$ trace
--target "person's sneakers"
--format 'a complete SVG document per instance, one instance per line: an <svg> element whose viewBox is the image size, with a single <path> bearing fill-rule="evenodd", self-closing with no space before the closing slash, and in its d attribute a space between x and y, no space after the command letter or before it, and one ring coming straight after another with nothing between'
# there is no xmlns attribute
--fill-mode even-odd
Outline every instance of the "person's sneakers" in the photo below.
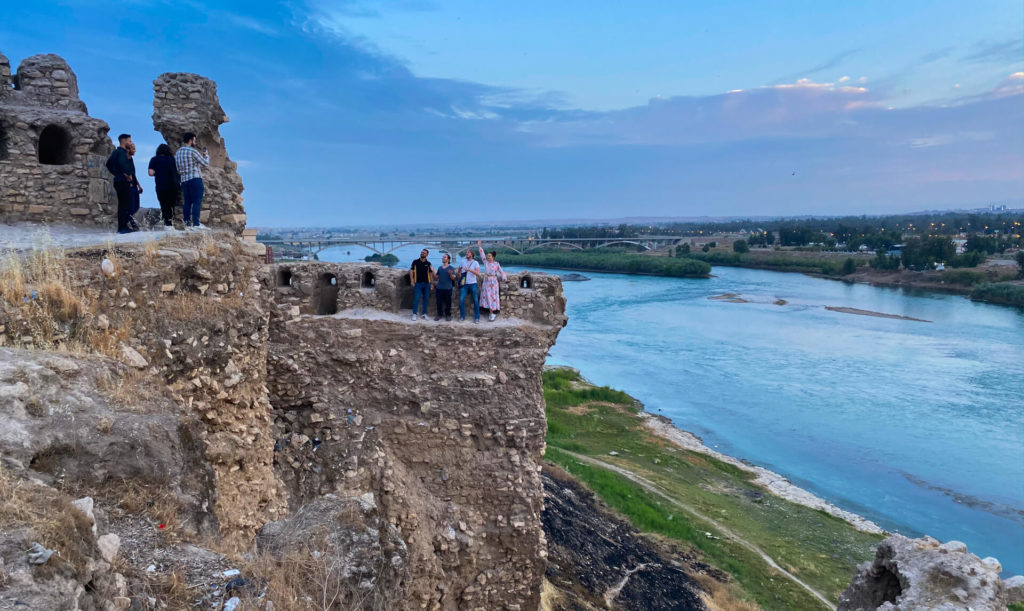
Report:
<svg viewBox="0 0 1024 611"><path fill-rule="evenodd" d="M459 322L463 322L465 321L465 317L464 316L459 318Z"/></svg>
<svg viewBox="0 0 1024 611"><path fill-rule="evenodd" d="M128 228L124 228L126 229L121 229L117 231L117 234L128 234L133 233L136 231L134 229Z"/></svg>
<svg viewBox="0 0 1024 611"><path fill-rule="evenodd" d="M199 230L199 231L211 229L207 226L200 223L193 227L194 230Z"/></svg>
<svg viewBox="0 0 1024 611"><path fill-rule="evenodd" d="M434 322L440 321L441 317L439 316L435 316L433 320L436 321Z"/></svg>
<svg viewBox="0 0 1024 611"><path fill-rule="evenodd" d="M411 317L411 320L416 321L418 317L417 316L414 312Z"/></svg>
<svg viewBox="0 0 1024 611"><path fill-rule="evenodd" d="M492 312L489 316L488 320L493 322L496 318L496 315L493 313Z"/></svg>
<svg viewBox="0 0 1024 611"><path fill-rule="evenodd" d="M422 315L421 313L421 317L424 321L425 320L428 318L426 314L427 313L423 313Z"/></svg>
<svg viewBox="0 0 1024 611"><path fill-rule="evenodd" d="M474 323L477 324L481 321L477 318L478 319L474 319Z"/></svg>
<svg viewBox="0 0 1024 611"><path fill-rule="evenodd" d="M445 320L449 322L453 319L451 317L450 315L445 317Z"/></svg>

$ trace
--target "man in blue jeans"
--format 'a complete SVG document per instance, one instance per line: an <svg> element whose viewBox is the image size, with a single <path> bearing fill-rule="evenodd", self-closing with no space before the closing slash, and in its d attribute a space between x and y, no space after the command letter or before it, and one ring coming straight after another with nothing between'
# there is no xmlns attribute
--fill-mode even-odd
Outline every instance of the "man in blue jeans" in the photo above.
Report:
<svg viewBox="0 0 1024 611"><path fill-rule="evenodd" d="M209 167L210 159L205 146L201 153L195 148L196 136L193 132L187 132L182 136L183 144L174 155L176 168L179 174L183 196L183 218L186 230L207 229L200 222L201 205L204 193L204 187L202 177L202 167Z"/></svg>
<svg viewBox="0 0 1024 611"><path fill-rule="evenodd" d="M482 276L480 269L479 263L474 260L474 251L470 249L466 251L466 259L460 263L459 269L464 278L460 293L459 303L460 321L465 321L465 300L468 293L472 295L474 311L474 322L479 324L479 295L478 278Z"/></svg>
<svg viewBox="0 0 1024 611"><path fill-rule="evenodd" d="M429 301L430 288L433 271L432 265L427 259L429 252L427 249L422 249L419 259L414 260L410 268L410 283L414 288L413 301L412 319L416 321L418 307L422 302L422 318L426 320Z"/></svg>

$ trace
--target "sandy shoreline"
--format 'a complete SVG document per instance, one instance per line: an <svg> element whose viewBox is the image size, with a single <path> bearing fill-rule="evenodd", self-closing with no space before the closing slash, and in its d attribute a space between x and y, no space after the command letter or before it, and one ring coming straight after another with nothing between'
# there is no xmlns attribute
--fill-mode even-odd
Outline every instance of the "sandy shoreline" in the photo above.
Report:
<svg viewBox="0 0 1024 611"><path fill-rule="evenodd" d="M641 411L640 415L644 420L645 425L651 432L684 449L711 456L719 460L755 475L754 483L764 488L773 494L789 501L814 509L818 509L847 522L860 531L884 535L884 530L868 519L840 508L793 484L782 476L764 468L748 464L731 456L726 455L709 448L696 436L673 425L667 418Z"/></svg>

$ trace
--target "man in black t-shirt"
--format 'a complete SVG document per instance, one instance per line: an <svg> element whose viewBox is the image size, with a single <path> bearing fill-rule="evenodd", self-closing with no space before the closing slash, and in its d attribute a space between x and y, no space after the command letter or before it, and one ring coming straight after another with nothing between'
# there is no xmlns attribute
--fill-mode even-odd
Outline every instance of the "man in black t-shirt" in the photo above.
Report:
<svg viewBox="0 0 1024 611"><path fill-rule="evenodd" d="M422 303L422 311L421 318L426 319L429 300L430 288L430 283L433 272L432 264L427 259L429 252L427 249L422 249L419 259L414 260L410 268L410 282L414 289L412 317L414 321L417 317L417 310L420 303Z"/></svg>

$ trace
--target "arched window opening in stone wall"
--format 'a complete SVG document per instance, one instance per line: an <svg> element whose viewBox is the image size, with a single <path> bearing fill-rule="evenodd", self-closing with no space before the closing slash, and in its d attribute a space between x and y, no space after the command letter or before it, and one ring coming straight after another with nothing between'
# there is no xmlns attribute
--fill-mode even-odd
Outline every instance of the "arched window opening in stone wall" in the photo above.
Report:
<svg viewBox="0 0 1024 611"><path fill-rule="evenodd" d="M282 287L290 287L292 279L292 271L288 268L280 268L277 275L277 286Z"/></svg>
<svg viewBox="0 0 1024 611"><path fill-rule="evenodd" d="M337 279L335 275L330 273L324 273L320 275L313 297L317 310L317 315L332 315L337 313L337 302L338 290Z"/></svg>
<svg viewBox="0 0 1024 611"><path fill-rule="evenodd" d="M373 272L367 271L362 274L361 281L361 288L375 288L375 277Z"/></svg>
<svg viewBox="0 0 1024 611"><path fill-rule="evenodd" d="M528 275L526 275L521 278L520 283L520 288L527 289L533 289L533 283L532 278Z"/></svg>
<svg viewBox="0 0 1024 611"><path fill-rule="evenodd" d="M70 133L63 127L56 125L47 125L40 134L38 145L38 159L40 164L49 165L64 165L72 162L72 149Z"/></svg>

